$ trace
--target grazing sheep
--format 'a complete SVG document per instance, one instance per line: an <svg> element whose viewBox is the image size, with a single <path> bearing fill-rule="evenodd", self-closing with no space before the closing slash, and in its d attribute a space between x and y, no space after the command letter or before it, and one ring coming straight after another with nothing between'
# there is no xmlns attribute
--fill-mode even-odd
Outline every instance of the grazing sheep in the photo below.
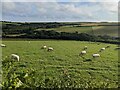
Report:
<svg viewBox="0 0 120 90"><path fill-rule="evenodd" d="M78 55L85 55L86 53L86 51L80 51L82 52Z"/></svg>
<svg viewBox="0 0 120 90"><path fill-rule="evenodd" d="M100 57L100 54L93 54L93 56L92 54L93 58L98 57Z"/></svg>
<svg viewBox="0 0 120 90"><path fill-rule="evenodd" d="M1 47L6 47L6 45L5 44L1 44Z"/></svg>
<svg viewBox="0 0 120 90"><path fill-rule="evenodd" d="M53 48L52 47L48 47L48 50L46 51L53 51Z"/></svg>
<svg viewBox="0 0 120 90"><path fill-rule="evenodd" d="M105 50L105 48L102 48L98 51L100 52Z"/></svg>
<svg viewBox="0 0 120 90"><path fill-rule="evenodd" d="M87 48L87 46L85 46L84 49L85 51Z"/></svg>
<svg viewBox="0 0 120 90"><path fill-rule="evenodd" d="M40 48L42 49L46 49L48 47L44 45L44 46Z"/></svg>
<svg viewBox="0 0 120 90"><path fill-rule="evenodd" d="M19 61L19 56L15 54L11 54L11 59L13 59Z"/></svg>
<svg viewBox="0 0 120 90"><path fill-rule="evenodd" d="M105 50L105 48L101 48L101 50Z"/></svg>

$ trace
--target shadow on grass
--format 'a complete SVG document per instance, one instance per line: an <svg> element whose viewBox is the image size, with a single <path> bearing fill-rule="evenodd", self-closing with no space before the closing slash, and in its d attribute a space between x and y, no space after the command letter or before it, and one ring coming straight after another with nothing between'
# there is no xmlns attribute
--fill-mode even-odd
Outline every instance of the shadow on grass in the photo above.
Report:
<svg viewBox="0 0 120 90"><path fill-rule="evenodd" d="M92 59L85 59L84 62L92 61Z"/></svg>

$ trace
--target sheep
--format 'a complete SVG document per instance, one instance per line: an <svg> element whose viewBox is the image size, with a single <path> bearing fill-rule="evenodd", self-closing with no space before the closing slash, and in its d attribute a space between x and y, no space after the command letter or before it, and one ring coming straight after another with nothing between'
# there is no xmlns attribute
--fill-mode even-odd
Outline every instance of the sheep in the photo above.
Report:
<svg viewBox="0 0 120 90"><path fill-rule="evenodd" d="M87 45L86 47L85 45L83 50L86 50L87 49Z"/></svg>
<svg viewBox="0 0 120 90"><path fill-rule="evenodd" d="M46 49L48 47L44 45L44 46L40 48L42 49Z"/></svg>
<svg viewBox="0 0 120 90"><path fill-rule="evenodd" d="M105 48L101 48L101 50L105 50Z"/></svg>
<svg viewBox="0 0 120 90"><path fill-rule="evenodd" d="M53 48L52 47L48 47L48 50L46 51L53 51Z"/></svg>
<svg viewBox="0 0 120 90"><path fill-rule="evenodd" d="M6 45L5 44L1 44L1 47L6 47Z"/></svg>
<svg viewBox="0 0 120 90"><path fill-rule="evenodd" d="M85 55L86 53L86 51L80 51L82 52L78 55Z"/></svg>
<svg viewBox="0 0 120 90"><path fill-rule="evenodd" d="M15 54L11 54L11 59L13 59L19 61L19 56Z"/></svg>
<svg viewBox="0 0 120 90"><path fill-rule="evenodd" d="M105 48L102 48L98 51L100 52L105 50Z"/></svg>
<svg viewBox="0 0 120 90"><path fill-rule="evenodd" d="M93 54L93 56L92 54L93 58L98 57L100 57L100 54Z"/></svg>

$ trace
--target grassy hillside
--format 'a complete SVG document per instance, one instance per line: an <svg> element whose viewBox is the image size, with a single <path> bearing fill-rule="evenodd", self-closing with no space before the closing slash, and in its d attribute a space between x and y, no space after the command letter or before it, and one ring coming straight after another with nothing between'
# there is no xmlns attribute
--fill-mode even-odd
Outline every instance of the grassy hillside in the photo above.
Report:
<svg viewBox="0 0 120 90"><path fill-rule="evenodd" d="M120 26L95 26L97 27L93 27L94 33L96 35L107 35L114 36L118 36L118 29Z"/></svg>
<svg viewBox="0 0 120 90"><path fill-rule="evenodd" d="M55 28L46 29L40 28L36 30L54 30L60 32L75 32L84 33L93 34L94 32L94 35L105 35L114 36L118 36L118 26L84 26L80 27L66 26L62 26L64 27L56 28Z"/></svg>
<svg viewBox="0 0 120 90"><path fill-rule="evenodd" d="M27 23L13 22L2 22L3 28L3 33L4 31L6 35L11 35L12 33L16 35L16 33L19 34L17 33L24 34L25 32L25 30L29 30L29 28L32 28L34 30L54 30L60 32L69 32L74 33L72 32L85 33L92 34L94 33L96 35L103 35L116 36L114 37L118 36L118 27L117 23L111 22L112 23L106 22L98 22L100 23L96 22L57 22L59 23L53 22L45 22L47 23L43 22L40 23L36 22L38 23L32 22Z"/></svg>
<svg viewBox="0 0 120 90"><path fill-rule="evenodd" d="M18 54L20 57L20 62L14 62L13 65L12 73L9 74L11 74L15 72L18 79L26 85L32 87L37 86L50 88L49 87L66 87L87 88L91 87L96 88L117 88L118 82L118 50L113 50L117 47L116 45L100 43L85 42L75 41L51 41L47 40L35 41L8 41L6 40L2 42L8 47L3 47L2 50L2 59L4 63L7 59L9 62L10 58L10 54L14 53ZM104 51L100 53L101 57L94 59L92 58L92 54L97 52L103 47L107 47L105 46L110 45L110 48L109 48ZM3 64L3 81L4 83L7 79L6 75L8 71L7 68L9 64L5 63L7 64ZM83 50L84 46L88 46L87 53L83 58L79 56L79 53ZM44 45L50 46L54 48L54 51L50 52L49 53L46 49L42 49L40 48ZM28 77L32 77L32 80L29 80L29 78L22 79L19 75L23 75L23 73L28 73L28 76ZM35 74L31 74L29 73L32 69L33 70ZM93 61L86 61L90 59Z"/></svg>

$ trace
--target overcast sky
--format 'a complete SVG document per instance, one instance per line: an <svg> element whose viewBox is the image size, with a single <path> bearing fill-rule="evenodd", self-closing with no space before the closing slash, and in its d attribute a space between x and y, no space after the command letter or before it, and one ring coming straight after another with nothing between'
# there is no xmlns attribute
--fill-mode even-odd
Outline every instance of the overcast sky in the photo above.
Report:
<svg viewBox="0 0 120 90"><path fill-rule="evenodd" d="M57 21L65 22L70 21L79 22L90 21L88 22L97 21L118 21L118 1L120 0L29 0L29 3L28 0L5 0L3 1L2 2L2 18L0 18L2 20L12 21L33 22L42 22L46 21L59 22ZM50 1L52 2L47 2Z"/></svg>

